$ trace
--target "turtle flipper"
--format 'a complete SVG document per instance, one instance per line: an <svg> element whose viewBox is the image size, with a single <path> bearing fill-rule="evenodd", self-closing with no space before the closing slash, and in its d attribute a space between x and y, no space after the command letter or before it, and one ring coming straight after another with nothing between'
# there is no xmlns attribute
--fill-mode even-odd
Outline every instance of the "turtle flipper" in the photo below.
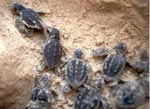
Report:
<svg viewBox="0 0 150 109"><path fill-rule="evenodd" d="M15 22L15 26L18 30L19 32L25 34L25 35L30 37L30 35L31 37L33 33L33 29L30 29L25 26L20 16L18 17L16 17Z"/></svg>
<svg viewBox="0 0 150 109"><path fill-rule="evenodd" d="M106 97L104 96L100 96L100 101L102 105L103 109L110 109L110 105Z"/></svg>
<svg viewBox="0 0 150 109"><path fill-rule="evenodd" d="M26 33L25 32L26 36L31 37L33 34L34 30L32 29L28 29Z"/></svg>
<svg viewBox="0 0 150 109"><path fill-rule="evenodd" d="M46 68L47 64L44 59L42 60L41 60L40 64L36 66L36 71L40 71L40 72L44 70Z"/></svg>
<svg viewBox="0 0 150 109"><path fill-rule="evenodd" d="M15 22L15 26L18 30L20 33L24 33L25 35L25 33L27 30L27 29L24 24L21 18L22 17L16 17Z"/></svg>
<svg viewBox="0 0 150 109"><path fill-rule="evenodd" d="M49 14L49 12L43 11L36 11L36 13L39 13L37 14L42 16L46 14Z"/></svg>
<svg viewBox="0 0 150 109"><path fill-rule="evenodd" d="M108 55L110 51L111 50L109 50L106 48L99 48L97 49L92 51L92 55L95 57L104 57Z"/></svg>

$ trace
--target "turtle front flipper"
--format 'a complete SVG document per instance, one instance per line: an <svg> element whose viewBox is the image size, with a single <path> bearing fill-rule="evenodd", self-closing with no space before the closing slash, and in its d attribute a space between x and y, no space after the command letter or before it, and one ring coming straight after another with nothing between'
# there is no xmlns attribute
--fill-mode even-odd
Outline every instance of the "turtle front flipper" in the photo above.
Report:
<svg viewBox="0 0 150 109"><path fill-rule="evenodd" d="M115 77L113 78L111 78L111 83L110 81L108 85L111 87L117 86L118 84L119 78Z"/></svg>
<svg viewBox="0 0 150 109"><path fill-rule="evenodd" d="M95 57L104 57L108 55L110 51L106 48L99 48L97 49L92 51L92 55Z"/></svg>
<svg viewBox="0 0 150 109"><path fill-rule="evenodd" d="M42 59L40 62L40 64L36 66L36 71L40 71L40 72L44 70L47 66L47 64L45 60L46 59Z"/></svg>
<svg viewBox="0 0 150 109"><path fill-rule="evenodd" d="M149 72L149 58L148 54L146 50L141 50L140 53L140 59L137 61L132 60L128 59L126 59L126 66L127 66L133 69L139 73L148 72Z"/></svg>
<svg viewBox="0 0 150 109"><path fill-rule="evenodd" d="M25 34L25 35L30 37L30 35L31 37L33 33L33 29L29 28L26 27L23 22L21 17L16 17L15 24L16 29L17 28L19 32Z"/></svg>
<svg viewBox="0 0 150 109"><path fill-rule="evenodd" d="M59 65L55 67L54 70L55 74L58 76L64 75L63 74L61 68L61 66Z"/></svg>
<svg viewBox="0 0 150 109"><path fill-rule="evenodd" d="M36 13L39 13L37 14L42 16L48 14L49 14L49 12L43 11L38 11L40 10L36 11Z"/></svg>
<svg viewBox="0 0 150 109"><path fill-rule="evenodd" d="M103 109L110 109L110 103L109 103L107 98L104 96L100 96L100 104L102 104Z"/></svg>
<svg viewBox="0 0 150 109"><path fill-rule="evenodd" d="M149 70L149 62L143 61L138 61L134 62L130 60L126 60L126 66L127 66L133 69L139 73L146 72L150 71Z"/></svg>

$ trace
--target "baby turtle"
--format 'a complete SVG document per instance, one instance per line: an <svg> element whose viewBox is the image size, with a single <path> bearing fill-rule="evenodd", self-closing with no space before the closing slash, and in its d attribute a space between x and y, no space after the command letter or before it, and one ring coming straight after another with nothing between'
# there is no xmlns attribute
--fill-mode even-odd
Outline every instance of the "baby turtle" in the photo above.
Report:
<svg viewBox="0 0 150 109"><path fill-rule="evenodd" d="M115 77L117 75L124 69L125 65L124 51L126 50L126 47L124 43L120 43L116 46L115 50L116 48L116 53L109 54L104 61L103 70L104 75L106 75L110 77Z"/></svg>
<svg viewBox="0 0 150 109"><path fill-rule="evenodd" d="M44 73L40 79L40 80L36 82L39 82L35 84L37 85L33 88L31 96L31 99L26 107L26 109L48 109L48 105L50 100L49 101L50 87L50 75L48 73Z"/></svg>
<svg viewBox="0 0 150 109"><path fill-rule="evenodd" d="M16 27L19 31L20 32L27 35L28 36L32 36L33 30L33 29L42 30L43 30L47 27L39 16L37 12L36 12L32 9L24 7L22 4L18 3L13 3L12 5L12 9L20 15L16 17L15 23Z"/></svg>
<svg viewBox="0 0 150 109"><path fill-rule="evenodd" d="M119 43L115 48L115 52L113 52L108 55L107 56L104 61L103 65L103 69L102 73L103 71L103 76L105 80L113 80L112 85L116 85L117 83L117 79L116 81L117 75L119 75L121 73L124 68L126 63L125 59L126 45L123 43ZM96 55L101 56L99 55L103 56L102 54L104 53L100 52L99 53L101 53ZM98 51L94 51L96 52L98 53ZM103 79L99 79L100 81ZM103 54L107 55L105 53ZM103 51L105 52L105 50Z"/></svg>
<svg viewBox="0 0 150 109"><path fill-rule="evenodd" d="M140 105L145 103L145 93L142 86L140 85L136 82L126 82L126 83L119 87L119 88L116 92L115 97L116 105L119 109L122 108L120 109L124 108L123 109L135 108Z"/></svg>
<svg viewBox="0 0 150 109"><path fill-rule="evenodd" d="M88 86L86 87L79 92L76 97L75 102L75 109L98 109L98 107L102 107L104 109L109 109L109 104L106 98L102 96L100 96L100 95L96 89L92 87Z"/></svg>
<svg viewBox="0 0 150 109"><path fill-rule="evenodd" d="M58 29L54 28L48 28L48 32L50 37L51 37L48 41L44 46L44 51L43 49L44 55L44 61L41 65L37 67L37 70L40 71L44 70L45 66L46 67L53 69L57 69L55 68L58 67L59 63L60 65L62 54L63 56L63 48L60 42L60 33Z"/></svg>
<svg viewBox="0 0 150 109"><path fill-rule="evenodd" d="M75 50L73 58L68 61L65 67L65 77L67 81L67 83L62 86L63 93L64 92L68 92L65 90L68 90L69 85L73 88L77 88L82 85L85 81L87 77L91 70L89 65L88 65L83 61L82 57L83 53L81 49L80 50L79 48Z"/></svg>
<svg viewBox="0 0 150 109"><path fill-rule="evenodd" d="M140 53L140 60L138 61L132 62L131 60L127 60L127 65L135 70L139 73L145 72L149 72L149 58L148 54L146 50L141 50Z"/></svg>

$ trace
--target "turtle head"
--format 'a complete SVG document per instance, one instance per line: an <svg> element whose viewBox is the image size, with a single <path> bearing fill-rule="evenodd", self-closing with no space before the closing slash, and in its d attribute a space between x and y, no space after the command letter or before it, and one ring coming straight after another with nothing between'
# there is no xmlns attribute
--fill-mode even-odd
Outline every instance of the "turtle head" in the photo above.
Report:
<svg viewBox="0 0 150 109"><path fill-rule="evenodd" d="M51 79L51 77L49 73L44 73L41 78L41 81L45 83L48 83Z"/></svg>
<svg viewBox="0 0 150 109"><path fill-rule="evenodd" d="M48 93L47 95L46 90L43 89L39 91L38 96L38 100L42 101L46 101L44 102L48 101Z"/></svg>
<svg viewBox="0 0 150 109"><path fill-rule="evenodd" d="M40 89L39 87L35 87L32 91L31 98L32 101L36 101L37 99L38 91L39 93Z"/></svg>
<svg viewBox="0 0 150 109"><path fill-rule="evenodd" d="M116 53L119 53L124 55L126 51L126 45L124 43L121 42L115 47Z"/></svg>
<svg viewBox="0 0 150 109"><path fill-rule="evenodd" d="M50 26L47 30L47 32L51 38L52 39L59 41L60 39L60 34L59 30L55 28L50 28Z"/></svg>
<svg viewBox="0 0 150 109"><path fill-rule="evenodd" d="M141 60L147 62L145 61L149 61L149 56L147 51L143 49L140 51L140 58Z"/></svg>
<svg viewBox="0 0 150 109"><path fill-rule="evenodd" d="M76 49L74 53L74 57L81 59L83 54L82 50L79 48L77 49Z"/></svg>
<svg viewBox="0 0 150 109"><path fill-rule="evenodd" d="M18 13L19 15L21 11L27 8L24 7L24 6L19 3L13 3L12 5L12 9Z"/></svg>

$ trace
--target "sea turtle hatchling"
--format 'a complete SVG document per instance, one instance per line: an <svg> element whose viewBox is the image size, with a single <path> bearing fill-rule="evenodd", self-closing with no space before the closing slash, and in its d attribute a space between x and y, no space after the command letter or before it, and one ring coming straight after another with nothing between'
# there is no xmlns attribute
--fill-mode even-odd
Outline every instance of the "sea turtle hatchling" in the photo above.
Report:
<svg viewBox="0 0 150 109"><path fill-rule="evenodd" d="M94 88L90 86L87 86L81 90L77 95L75 101L75 108L73 109L98 109L98 107L102 107L102 109L109 109L110 107L108 101L106 97L100 95L98 91L99 90L97 90Z"/></svg>
<svg viewBox="0 0 150 109"><path fill-rule="evenodd" d="M83 53L81 49L79 48L75 50L73 58L69 59L69 60L66 65L65 68L65 74L66 82L65 84L61 84L61 88L63 92L68 92L69 90L69 85L73 88L77 88L83 84L87 78L91 71L91 68L89 64L88 66L87 62L86 64L82 58Z"/></svg>
<svg viewBox="0 0 150 109"><path fill-rule="evenodd" d="M50 101L49 99L50 99L49 97L51 89L50 86L50 75L48 73L44 73L41 78L37 81L35 81L39 83L35 83L35 87L33 89L31 94L31 98L29 102L26 107L26 109L48 109L48 105Z"/></svg>
<svg viewBox="0 0 150 109"><path fill-rule="evenodd" d="M120 42L115 48L115 52L113 52L107 55L107 56L104 61L103 66L103 72L102 70L103 76L99 78L101 78L101 79L96 79L102 81L102 78L105 79L106 80L110 80L114 81L109 85L113 85L112 86L117 84L117 77L123 70L125 66L126 62L125 58L126 46L125 44ZM97 50L93 52L98 53L100 54L97 54L97 56L103 56L103 54L106 55L108 52L105 51L107 50L102 50L103 49L105 48L103 48L100 50L101 49L97 49ZM102 52L103 51L107 53L102 53L104 52ZM98 52L100 51L101 51L101 52Z"/></svg>
<svg viewBox="0 0 150 109"><path fill-rule="evenodd" d="M128 82L130 81L126 82L118 88L118 89L115 94L115 101L117 109L119 108L120 109L127 109L134 108L134 109L141 105L145 103L145 99L146 97L145 92L143 88L139 83L135 81L136 82Z"/></svg>
<svg viewBox="0 0 150 109"><path fill-rule="evenodd" d="M127 65L137 71L138 73L149 72L149 56L146 50L141 50L140 53L140 60L138 61L134 61L134 62L131 60L127 60Z"/></svg>
<svg viewBox="0 0 150 109"><path fill-rule="evenodd" d="M55 69L56 71L56 69L59 65L61 61L61 58L63 54L63 48L60 42L60 33L58 29L54 28L48 28L48 33L50 37L50 38L45 44L43 49L44 59L42 61L41 65L38 65L36 69L39 71L43 71L46 67L53 69Z"/></svg>
<svg viewBox="0 0 150 109"><path fill-rule="evenodd" d="M16 27L19 31L20 32L28 36L32 36L33 30L34 29L41 30L45 30L47 27L39 16L37 12L36 13L33 9L24 7L22 4L18 3L13 3L12 5L12 9L20 15L16 17L15 24Z"/></svg>

